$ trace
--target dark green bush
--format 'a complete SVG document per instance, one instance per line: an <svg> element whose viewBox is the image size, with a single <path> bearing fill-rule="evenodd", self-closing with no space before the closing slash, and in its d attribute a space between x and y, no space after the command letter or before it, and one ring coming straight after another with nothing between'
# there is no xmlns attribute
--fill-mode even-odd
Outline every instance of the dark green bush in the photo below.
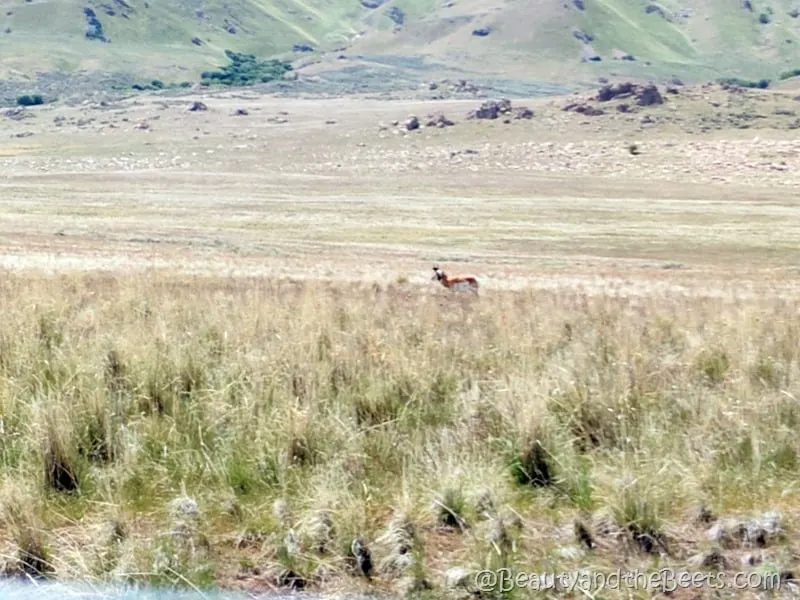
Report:
<svg viewBox="0 0 800 600"><path fill-rule="evenodd" d="M17 104L21 106L31 106L40 105L44 103L44 98L40 95L37 94L33 95L25 95L17 97Z"/></svg>
<svg viewBox="0 0 800 600"><path fill-rule="evenodd" d="M781 73L779 77L780 80L784 80L799 76L800 76L800 68L797 68Z"/></svg>
<svg viewBox="0 0 800 600"><path fill-rule="evenodd" d="M156 79L147 84L137 83L130 86L134 91L155 91L171 89L190 88L193 82L185 81L179 83L175 82L167 84L160 80Z"/></svg>
<svg viewBox="0 0 800 600"><path fill-rule="evenodd" d="M285 61L275 60L260 61L252 54L234 52L226 49L225 53L229 60L229 64L215 71L206 71L201 74L202 83L232 86L243 86L252 85L259 82L268 82L279 78L292 69L291 65Z"/></svg>
<svg viewBox="0 0 800 600"><path fill-rule="evenodd" d="M740 87L764 89L768 88L770 84L770 80L766 79L762 79L757 81L738 79L740 78L723 78L718 80L718 83L722 84L735 85Z"/></svg>

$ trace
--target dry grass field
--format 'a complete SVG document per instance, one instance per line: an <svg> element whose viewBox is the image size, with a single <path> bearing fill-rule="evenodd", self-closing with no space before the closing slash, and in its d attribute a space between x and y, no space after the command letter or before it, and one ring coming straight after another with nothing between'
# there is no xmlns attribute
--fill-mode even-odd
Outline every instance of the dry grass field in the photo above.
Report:
<svg viewBox="0 0 800 600"><path fill-rule="evenodd" d="M670 568L779 575L781 590L681 589L670 597L792 597L798 566L800 424L800 206L795 194L800 178L794 95L777 91L732 92L712 87L682 88L662 105L619 112L613 100L595 117L561 109L575 98L516 100L536 112L532 120L464 120L480 101L417 102L368 99L279 99L232 93L148 96L70 106L55 104L9 112L0 121L0 445L2 553L10 569L88 580L139 580L195 586L218 584L258 592L301 586L311 590L470 596L469 570L504 567L539 573ZM473 273L481 282L480 298L459 298L429 279L436 262L450 274ZM660 591L624 587L604 590L549 590L552 597L652 598ZM403 120L442 111L456 124L404 132ZM358 535L372 554L372 577L365 578L349 554ZM479 597L528 596L531 589L478 593ZM195 99L208 105L205 111L186 110Z"/></svg>

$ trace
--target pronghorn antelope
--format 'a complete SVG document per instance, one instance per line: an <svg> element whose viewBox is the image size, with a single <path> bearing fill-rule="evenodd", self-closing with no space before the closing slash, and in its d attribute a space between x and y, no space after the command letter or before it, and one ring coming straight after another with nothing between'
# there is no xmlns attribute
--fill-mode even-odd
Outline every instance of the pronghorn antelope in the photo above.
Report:
<svg viewBox="0 0 800 600"><path fill-rule="evenodd" d="M475 278L470 276L460 277L448 277L448 275L442 271L438 265L433 266L434 276L433 274L432 280L437 280L445 287L455 292L466 291L470 291L476 295L478 294L479 288L479 283Z"/></svg>

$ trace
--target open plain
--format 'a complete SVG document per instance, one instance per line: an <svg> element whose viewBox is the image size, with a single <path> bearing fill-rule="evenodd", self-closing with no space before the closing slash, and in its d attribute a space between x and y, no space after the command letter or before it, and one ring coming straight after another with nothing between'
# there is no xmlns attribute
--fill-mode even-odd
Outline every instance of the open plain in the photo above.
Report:
<svg viewBox="0 0 800 600"><path fill-rule="evenodd" d="M294 99L225 92L166 93L7 110L0 120L0 451L4 495L0 509L8 568L80 579L132 579L200 586L216 583L258 592L287 588L414 594L528 595L531 590L471 590L470 570L505 566L536 572L659 568L776 573L782 589L715 590L708 586L676 591L671 597L793 596L797 557L800 390L800 162L796 92L714 86L678 86L657 106L640 106L576 96L512 100L533 110L532 118L465 119L483 100ZM432 265L480 279L480 298L458 298L431 279ZM622 588L592 597L651 597L659 591ZM372 570L352 543L359 535L370 550ZM578 590L549 590L553 597L583 597ZM424 126L442 112L452 126ZM412 113L423 125L409 132L404 123ZM570 103L604 112L564 110Z"/></svg>

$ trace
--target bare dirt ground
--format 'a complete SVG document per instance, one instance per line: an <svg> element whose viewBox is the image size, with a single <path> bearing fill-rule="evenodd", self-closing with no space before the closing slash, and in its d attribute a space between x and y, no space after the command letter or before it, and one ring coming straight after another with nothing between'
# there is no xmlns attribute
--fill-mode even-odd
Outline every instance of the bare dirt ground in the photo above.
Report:
<svg viewBox="0 0 800 600"><path fill-rule="evenodd" d="M767 91L730 92L715 86L681 90L662 105L617 112L614 102L603 103L604 115L592 116L561 110L574 97L513 102L535 110L531 120L465 120L480 100L411 103L365 99L279 99L244 93L209 93L170 98L141 96L118 102L43 106L7 112L0 120L0 267L9 269L82 270L176 269L195 274L261 275L342 280L397 280L428 287L431 265L438 262L449 272L469 271L479 277L485 289L568 286L606 293L664 293L755 294L764 283L776 292L795 293L800 255L800 210L793 192L800 183L793 96ZM412 113L421 119L442 110L456 125L405 132L402 121ZM203 100L208 110L187 111L194 100Z"/></svg>

